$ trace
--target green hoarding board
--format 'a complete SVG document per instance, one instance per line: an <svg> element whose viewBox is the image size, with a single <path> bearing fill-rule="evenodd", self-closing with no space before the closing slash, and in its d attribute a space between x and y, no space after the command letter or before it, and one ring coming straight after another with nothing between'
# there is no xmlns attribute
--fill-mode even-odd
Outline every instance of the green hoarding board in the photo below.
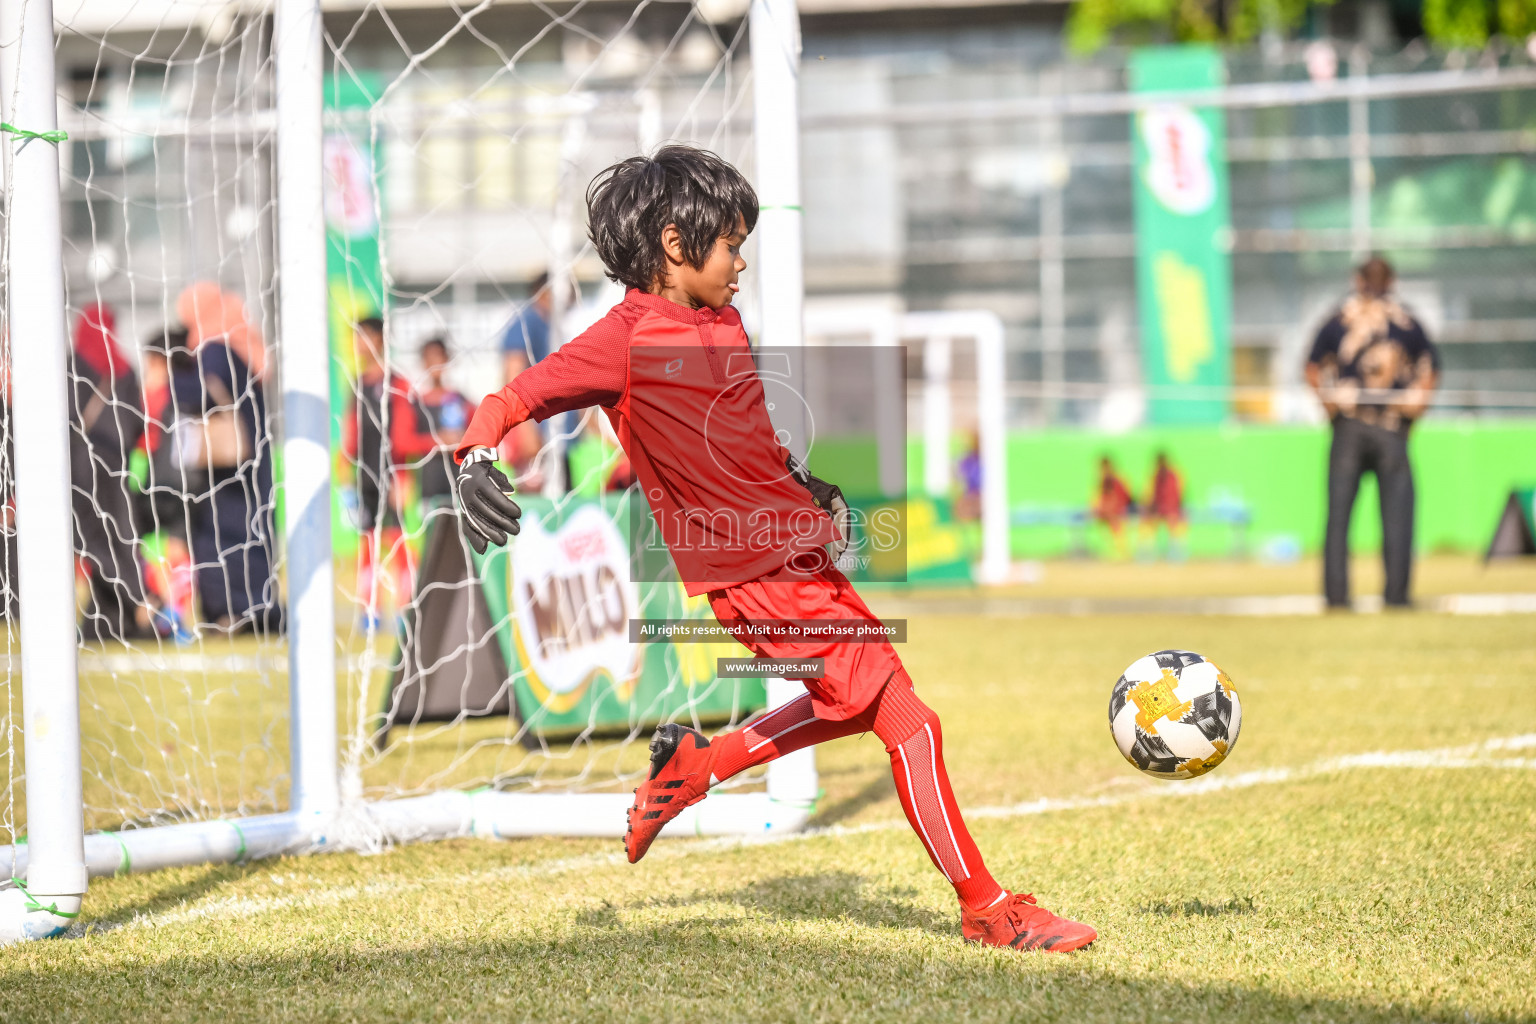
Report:
<svg viewBox="0 0 1536 1024"><path fill-rule="evenodd" d="M1151 391L1149 421L1164 424L1218 422L1226 418L1229 402L1224 390L1231 382L1230 328L1231 324L1230 213L1223 110L1216 108L1195 108L1179 102L1159 102L1139 109L1132 119L1138 303L1145 379ZM1130 81L1135 92L1150 93L1217 88L1223 84L1223 65L1218 51L1207 46L1181 46L1136 51L1130 61Z"/></svg>
<svg viewBox="0 0 1536 1024"><path fill-rule="evenodd" d="M521 534L509 545L475 557L475 567L512 685L516 716L538 733L623 728L666 718L734 719L765 705L765 683L759 679L718 679L716 659L749 655L738 642L631 643L629 620L699 618L714 621L706 597L689 598L680 582L631 583L630 547L625 531L629 523L629 501L640 499L631 491L605 494L601 500L552 503L536 497L517 497L524 511Z"/></svg>
<svg viewBox="0 0 1536 1024"><path fill-rule="evenodd" d="M371 135L366 119L330 125L323 138L324 199L327 245L327 288L329 303L329 339L331 350L331 438L336 480L350 480L353 472L341 453L342 424L352 402L356 369L352 324L365 317L382 315L385 305L379 217L381 170L377 135ZM326 108L344 114L368 110L383 86L376 74L360 72L330 77L325 90ZM347 511L347 489L333 487L333 526L337 552L350 555L357 543L356 525Z"/></svg>

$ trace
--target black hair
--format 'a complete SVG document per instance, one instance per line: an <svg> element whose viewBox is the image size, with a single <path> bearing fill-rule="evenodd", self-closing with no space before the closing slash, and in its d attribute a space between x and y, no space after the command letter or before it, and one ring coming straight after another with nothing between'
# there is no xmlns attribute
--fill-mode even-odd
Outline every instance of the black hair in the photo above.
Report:
<svg viewBox="0 0 1536 1024"><path fill-rule="evenodd" d="M1356 269L1356 273L1369 292L1378 295L1383 295L1389 291L1395 278L1395 273L1391 264L1379 254L1373 254Z"/></svg>
<svg viewBox="0 0 1536 1024"><path fill-rule="evenodd" d="M712 152L688 146L668 144L650 157L636 156L609 167L592 180L587 192L589 237L612 279L632 288L647 290L667 266L661 235L669 223L675 225L681 237L684 258L697 270L702 267L719 237L733 233L741 220L750 234L757 221L759 206L755 190L738 170Z"/></svg>
<svg viewBox="0 0 1536 1024"><path fill-rule="evenodd" d="M451 358L451 351L445 337L440 335L435 335L425 340L421 345L419 350L421 354L425 354L428 349L433 348L439 349L445 358Z"/></svg>
<svg viewBox="0 0 1536 1024"><path fill-rule="evenodd" d="M382 340L384 336L384 322L377 316L363 318L356 321L356 327L366 332L376 339Z"/></svg>
<svg viewBox="0 0 1536 1024"><path fill-rule="evenodd" d="M173 323L167 325L159 332L151 334L145 338L142 346L146 355L158 355L166 359L171 372L195 371L197 366L196 355L188 347L189 333L185 327Z"/></svg>

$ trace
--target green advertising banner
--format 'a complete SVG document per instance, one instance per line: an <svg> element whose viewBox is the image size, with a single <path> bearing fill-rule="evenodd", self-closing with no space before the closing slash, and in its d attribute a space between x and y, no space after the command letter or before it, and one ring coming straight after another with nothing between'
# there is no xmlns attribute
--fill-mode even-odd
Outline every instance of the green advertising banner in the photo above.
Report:
<svg viewBox="0 0 1536 1024"><path fill-rule="evenodd" d="M1145 381L1153 393L1148 414L1151 423L1217 423L1227 417L1228 397L1216 390L1231 383L1230 324L1231 318L1230 213L1223 110L1172 102L1151 104L1135 113L1132 122L1138 301ZM1129 63L1130 82L1134 92L1149 93L1217 88L1224 83L1220 53L1208 46L1182 46L1135 51ZM1188 398L1177 393L1179 388L1189 388Z"/></svg>
<svg viewBox="0 0 1536 1024"><path fill-rule="evenodd" d="M371 137L365 120L352 127L330 126L323 140L324 206L327 242L327 287L329 299L329 337L332 356L331 391L331 441L337 481L351 480L352 473L341 451L342 424L352 402L356 363L351 325L364 317L381 316L385 304L378 203L381 174L378 139ZM375 74L362 72L331 77L325 89L326 109L341 112L367 110L382 87ZM347 508L351 489L333 487L333 524L336 553L350 556L357 543L356 525Z"/></svg>
<svg viewBox="0 0 1536 1024"><path fill-rule="evenodd" d="M688 598L681 582L631 583L628 502L641 500L634 490L605 494L601 500L564 502L558 506L541 498L518 495L523 512L521 533L513 544L474 558L474 566L512 686L515 715L537 734L599 728L627 729L641 723L681 716L719 720L736 719L765 705L765 685L762 679L719 679L716 674L717 658L750 655L737 641L631 643L629 620L698 618L715 621L705 596Z"/></svg>

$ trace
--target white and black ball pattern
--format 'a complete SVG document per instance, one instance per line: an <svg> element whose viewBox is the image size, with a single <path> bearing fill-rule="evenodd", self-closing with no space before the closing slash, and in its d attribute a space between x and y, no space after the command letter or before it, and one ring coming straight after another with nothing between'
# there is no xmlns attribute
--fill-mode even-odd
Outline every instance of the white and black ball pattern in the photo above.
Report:
<svg viewBox="0 0 1536 1024"><path fill-rule="evenodd" d="M1201 655L1190 651L1166 650L1143 657L1130 666L1115 685L1109 705L1110 730L1121 753L1134 767L1146 774L1165 779L1189 779L1204 774L1222 762L1235 746L1242 720L1239 697L1226 673Z"/></svg>

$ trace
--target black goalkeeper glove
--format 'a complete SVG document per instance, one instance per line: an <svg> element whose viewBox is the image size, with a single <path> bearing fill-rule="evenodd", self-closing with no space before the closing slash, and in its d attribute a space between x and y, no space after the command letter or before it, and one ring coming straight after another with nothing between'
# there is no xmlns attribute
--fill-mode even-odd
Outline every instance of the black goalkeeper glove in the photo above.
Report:
<svg viewBox="0 0 1536 1024"><path fill-rule="evenodd" d="M828 549L831 560L835 565L849 546L851 536L852 514L840 488L815 476L791 453L786 458L786 466L792 476L810 495L814 504L829 513L840 534L839 538L829 543Z"/></svg>
<svg viewBox="0 0 1536 1024"><path fill-rule="evenodd" d="M495 466L496 452L493 448L481 447L472 450L466 455L460 467L456 482L456 491L465 538L477 554L484 554L490 545L505 546L510 536L518 535L521 510L511 498L513 485Z"/></svg>

